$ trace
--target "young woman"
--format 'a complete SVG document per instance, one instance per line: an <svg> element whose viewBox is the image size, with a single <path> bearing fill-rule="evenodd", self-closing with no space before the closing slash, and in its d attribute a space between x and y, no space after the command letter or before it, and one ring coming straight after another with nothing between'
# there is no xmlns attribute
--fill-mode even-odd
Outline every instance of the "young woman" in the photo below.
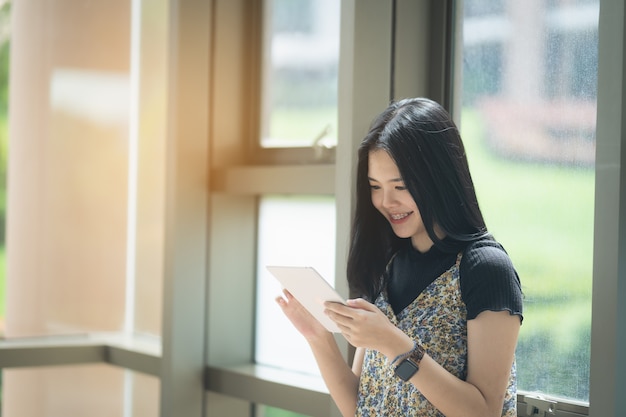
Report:
<svg viewBox="0 0 626 417"><path fill-rule="evenodd" d="M331 396L344 416L481 416L516 416L516 378L514 354L522 318L522 296L519 278L505 250L487 231L477 200L463 145L457 128L446 111L438 103L417 97L392 103L373 123L358 152L357 197L347 275L352 298L346 304L326 303L326 313L339 326L348 342L357 348L352 369L345 363L332 336L286 291L277 301L286 315L309 343Z"/></svg>

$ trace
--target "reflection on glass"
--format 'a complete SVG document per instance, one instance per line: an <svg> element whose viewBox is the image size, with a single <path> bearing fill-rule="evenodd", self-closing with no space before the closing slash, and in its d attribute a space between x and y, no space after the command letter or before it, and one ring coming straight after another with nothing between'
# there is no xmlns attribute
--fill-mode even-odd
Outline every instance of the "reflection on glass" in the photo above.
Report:
<svg viewBox="0 0 626 417"><path fill-rule="evenodd" d="M480 200L489 228L508 250L520 274L525 295L525 318L518 345L518 384L520 390L535 391L588 402L591 313L592 259L597 60L599 1L542 1L506 2L506 6L478 0L466 0L464 21L463 86L463 107L461 127Z"/></svg>
<svg viewBox="0 0 626 417"><path fill-rule="evenodd" d="M309 348L304 339L284 316L274 300L281 293L281 287L265 268L268 265L312 266L322 274L330 283L334 285L335 227L335 210L334 199L330 197L282 196L266 196L261 199L259 210L257 289L256 344L255 362L282 368L319 375L319 371Z"/></svg>
<svg viewBox="0 0 626 417"><path fill-rule="evenodd" d="M11 39L10 21L11 3L7 1L0 1L0 337L4 337L5 325L5 299L6 261L5 239L6 201L7 158L8 144L8 89L9 67L10 37Z"/></svg>
<svg viewBox="0 0 626 417"><path fill-rule="evenodd" d="M264 2L264 27L263 58L261 147L301 147L317 145L330 147L336 145L337 125L337 88L339 45L340 2L335 0L269 0Z"/></svg>
<svg viewBox="0 0 626 417"><path fill-rule="evenodd" d="M158 398L160 386L159 377L131 371L104 364L88 364L67 366L28 368L17 368L4 370L5 376L13 383L3 386L3 402L7 402L3 408L3 415L9 415L28 417L44 417L92 416L96 417L113 416L153 417L159 415L159 405Z"/></svg>
<svg viewBox="0 0 626 417"><path fill-rule="evenodd" d="M11 69L21 76L10 78L10 167L8 193L7 264L6 337L81 335L92 332L137 332L159 335L161 326L161 266L163 233L166 59L167 4L164 0L105 2L78 1L54 2L40 0L12 8ZM4 371L2 381L2 414L23 416L92 415L158 415L158 379L99 365L80 367L41 368ZM0 19L6 2L0 1Z"/></svg>
<svg viewBox="0 0 626 417"><path fill-rule="evenodd" d="M301 414L273 407L265 406L257 406L255 416L258 417L306 417L306 415Z"/></svg>

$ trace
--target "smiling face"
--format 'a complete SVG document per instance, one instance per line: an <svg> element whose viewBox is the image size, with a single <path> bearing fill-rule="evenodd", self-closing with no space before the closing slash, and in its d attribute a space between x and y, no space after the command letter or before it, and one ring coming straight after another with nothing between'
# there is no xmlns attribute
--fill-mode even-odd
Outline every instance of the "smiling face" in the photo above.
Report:
<svg viewBox="0 0 626 417"><path fill-rule="evenodd" d="M368 162L368 175L371 192L371 199L374 206L389 222L395 234L401 238L410 238L414 247L421 252L427 252L433 244L425 228L418 208L410 193L407 189L395 163L386 151L380 150L374 150L369 153Z"/></svg>

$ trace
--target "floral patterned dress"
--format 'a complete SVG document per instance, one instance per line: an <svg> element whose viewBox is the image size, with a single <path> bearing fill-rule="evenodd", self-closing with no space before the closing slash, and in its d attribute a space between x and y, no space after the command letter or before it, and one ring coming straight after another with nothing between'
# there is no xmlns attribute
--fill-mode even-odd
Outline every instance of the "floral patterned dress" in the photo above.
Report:
<svg viewBox="0 0 626 417"><path fill-rule="evenodd" d="M458 378L465 379L467 371L467 331L466 308L461 296L459 269L461 254L459 254L455 264L431 283L417 298L396 316L389 302L386 291L382 291L374 303L389 317L393 324L422 344L429 356ZM356 415L368 417L393 416L444 416L409 382L405 382L398 378L384 355L376 351L368 349L365 354L360 380ZM516 371L514 362L512 368L503 408L502 417L516 417Z"/></svg>

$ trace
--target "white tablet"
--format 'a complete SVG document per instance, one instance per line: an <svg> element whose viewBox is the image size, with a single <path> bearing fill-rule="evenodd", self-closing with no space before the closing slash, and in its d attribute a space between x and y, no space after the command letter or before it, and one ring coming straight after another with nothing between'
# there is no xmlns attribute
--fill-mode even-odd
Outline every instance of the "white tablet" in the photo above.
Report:
<svg viewBox="0 0 626 417"><path fill-rule="evenodd" d="M337 326L324 312L324 301L331 301L345 304L344 300L328 282L312 267L292 266L267 266L267 268L276 278L282 285L286 289L328 330L337 333L341 331Z"/></svg>

